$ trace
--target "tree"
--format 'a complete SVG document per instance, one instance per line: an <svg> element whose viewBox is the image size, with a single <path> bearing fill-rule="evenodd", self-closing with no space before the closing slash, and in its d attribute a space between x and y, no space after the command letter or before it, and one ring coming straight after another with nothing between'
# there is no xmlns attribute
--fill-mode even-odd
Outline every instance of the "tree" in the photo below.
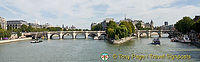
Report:
<svg viewBox="0 0 200 62"><path fill-rule="evenodd" d="M196 32L200 33L200 19L198 20L197 20L193 26L193 28Z"/></svg>
<svg viewBox="0 0 200 62"><path fill-rule="evenodd" d="M115 23L117 22L111 21L107 24L108 28L112 28L115 29L118 25Z"/></svg>
<svg viewBox="0 0 200 62"><path fill-rule="evenodd" d="M7 38L11 36L11 32L3 29L0 29L0 38L6 38L7 36Z"/></svg>
<svg viewBox="0 0 200 62"><path fill-rule="evenodd" d="M20 29L22 33L23 32L27 32L28 26L24 24L23 24Z"/></svg>
<svg viewBox="0 0 200 62"><path fill-rule="evenodd" d="M0 29L3 29L1 27L1 23L0 25Z"/></svg>
<svg viewBox="0 0 200 62"><path fill-rule="evenodd" d="M92 26L91 30L96 31L102 31L103 29L102 24L98 24L94 26Z"/></svg>
<svg viewBox="0 0 200 62"><path fill-rule="evenodd" d="M108 38L113 39L111 40L115 39L115 33L114 29L110 28L108 28L106 32L108 34Z"/></svg>
<svg viewBox="0 0 200 62"><path fill-rule="evenodd" d="M177 30L185 34L189 32L191 31L189 30L191 30L194 23L194 21L189 17L182 17L184 18L180 20L174 25Z"/></svg>
<svg viewBox="0 0 200 62"><path fill-rule="evenodd" d="M47 29L50 31L61 31L63 29L59 27L48 27Z"/></svg>
<svg viewBox="0 0 200 62"><path fill-rule="evenodd" d="M27 28L27 32L33 32L34 30L35 29L31 26L28 26Z"/></svg>
<svg viewBox="0 0 200 62"><path fill-rule="evenodd" d="M120 25L124 25L126 27L128 31L127 30L128 35L130 35L134 32L132 31L134 28L132 30L132 27L128 21L122 21L121 20Z"/></svg>
<svg viewBox="0 0 200 62"><path fill-rule="evenodd" d="M129 31L125 25L120 25L121 29L121 35L120 33L121 38L128 37L129 36L129 32L127 31Z"/></svg>
<svg viewBox="0 0 200 62"><path fill-rule="evenodd" d="M136 22L136 27L139 31L142 27L141 24L141 22L140 20L137 24Z"/></svg>
<svg viewBox="0 0 200 62"><path fill-rule="evenodd" d="M130 26L131 24L132 32L133 33L135 33L135 27L132 22L128 22L129 24Z"/></svg>

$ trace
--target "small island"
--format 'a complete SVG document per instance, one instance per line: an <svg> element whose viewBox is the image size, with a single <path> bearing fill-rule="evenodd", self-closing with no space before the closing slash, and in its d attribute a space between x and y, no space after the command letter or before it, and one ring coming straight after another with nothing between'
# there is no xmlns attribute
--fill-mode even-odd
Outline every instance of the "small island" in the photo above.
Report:
<svg viewBox="0 0 200 62"><path fill-rule="evenodd" d="M110 18L108 18L101 23L96 24L92 26L91 30L98 31L102 30L106 31L106 40L109 40L107 41L113 44L120 44L128 41L129 40L130 40L134 37L132 37L135 31L135 28L131 21L127 20L129 19L122 20L118 22L115 22L114 19Z"/></svg>

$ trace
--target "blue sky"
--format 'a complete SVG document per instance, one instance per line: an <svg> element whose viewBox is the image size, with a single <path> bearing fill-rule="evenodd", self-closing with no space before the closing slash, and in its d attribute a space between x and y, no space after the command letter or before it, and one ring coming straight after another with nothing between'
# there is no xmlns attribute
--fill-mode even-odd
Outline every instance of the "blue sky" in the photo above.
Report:
<svg viewBox="0 0 200 62"><path fill-rule="evenodd" d="M6 20L11 20L20 19L25 20L29 22L34 22L37 20L41 24L45 24L43 23L47 22L55 26L57 26L55 25L61 26L62 24L70 26L73 25L77 26L79 28L90 28L90 24L93 22L100 22L106 18L114 18L118 21L124 19L124 15L126 14L128 18L130 18L134 20L143 20L144 22L148 22L153 19L155 26L163 25L163 22L168 21L170 25L175 23L183 17L188 16L192 18L196 15L200 15L200 0L0 0L0 16L6 18Z"/></svg>

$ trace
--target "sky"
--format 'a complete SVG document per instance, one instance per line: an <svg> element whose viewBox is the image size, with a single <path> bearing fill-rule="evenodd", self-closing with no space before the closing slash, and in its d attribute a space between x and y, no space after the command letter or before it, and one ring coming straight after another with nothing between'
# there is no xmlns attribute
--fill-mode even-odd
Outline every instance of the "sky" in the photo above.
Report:
<svg viewBox="0 0 200 62"><path fill-rule="evenodd" d="M164 24L165 20L166 21L170 24L174 24L175 23L183 17L188 16L192 18L197 15L200 15L200 0L0 0L0 16L5 18L7 20L24 20L28 22L34 22L38 21L38 23L43 24L47 22L52 25L57 26L61 26L62 24L70 26L73 25L77 27L78 28L90 28L90 24L94 22L101 22L106 18L113 18L117 21L124 19L124 16L133 20L142 20L145 22L149 22L153 20L155 26L159 26Z"/></svg>

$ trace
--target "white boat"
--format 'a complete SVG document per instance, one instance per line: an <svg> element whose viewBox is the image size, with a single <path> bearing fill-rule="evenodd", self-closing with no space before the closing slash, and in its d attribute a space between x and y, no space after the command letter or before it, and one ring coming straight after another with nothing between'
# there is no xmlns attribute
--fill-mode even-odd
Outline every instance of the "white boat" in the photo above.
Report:
<svg viewBox="0 0 200 62"><path fill-rule="evenodd" d="M36 41L32 41L29 43L39 43L39 41L35 40Z"/></svg>
<svg viewBox="0 0 200 62"><path fill-rule="evenodd" d="M189 35L184 35L184 37L180 40L179 41L184 43L188 43L191 42L191 41L188 36Z"/></svg>

